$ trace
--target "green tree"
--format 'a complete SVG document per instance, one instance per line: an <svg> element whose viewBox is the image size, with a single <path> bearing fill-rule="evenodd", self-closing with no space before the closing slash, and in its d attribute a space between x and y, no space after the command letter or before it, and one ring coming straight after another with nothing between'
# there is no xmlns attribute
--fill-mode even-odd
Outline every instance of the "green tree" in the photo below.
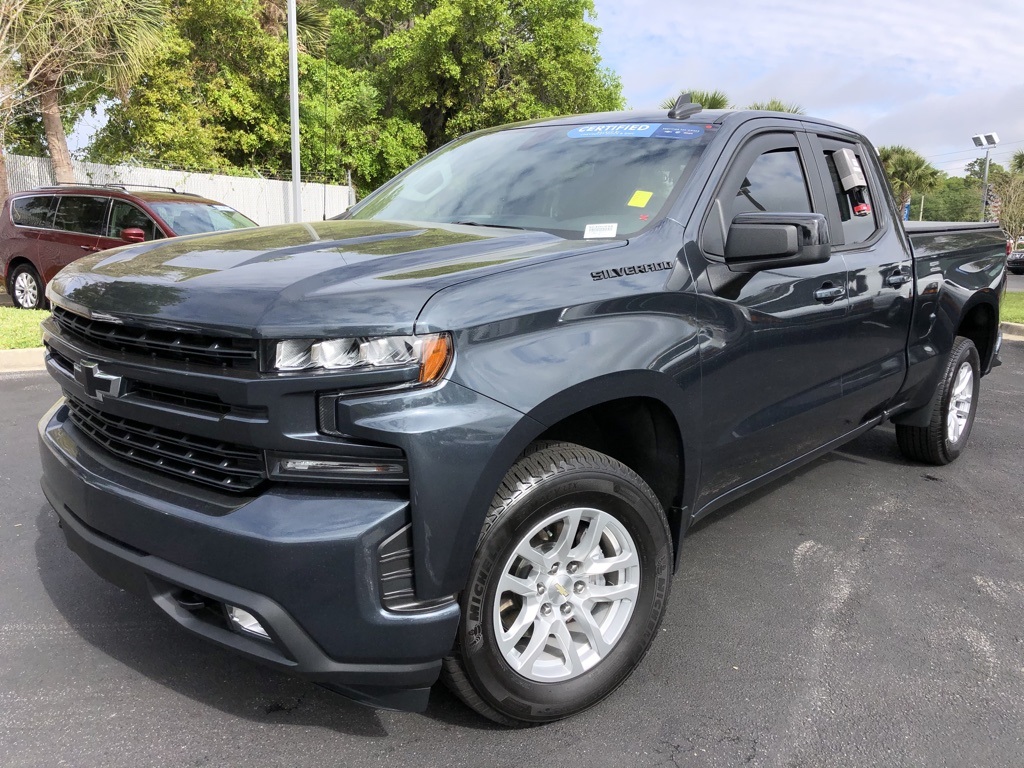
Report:
<svg viewBox="0 0 1024 768"><path fill-rule="evenodd" d="M690 93L692 103L701 104L704 109L730 109L730 98L721 90L714 90L708 91L692 89L683 89L680 94ZM673 108L678 97L663 100L660 104L661 109L669 110Z"/></svg>
<svg viewBox="0 0 1024 768"><path fill-rule="evenodd" d="M892 189L898 210L902 211L914 192L926 193L938 187L942 179L941 173L916 152L904 146L894 145L879 148L880 160Z"/></svg>
<svg viewBox="0 0 1024 768"><path fill-rule="evenodd" d="M755 102L749 105L746 109L755 110L793 113L796 114L805 114L804 109L799 105L795 103L788 103L776 98L772 98L767 101L761 102Z"/></svg>
<svg viewBox="0 0 1024 768"><path fill-rule="evenodd" d="M166 9L166 0L65 0L43 14L23 13L16 23L23 26L18 52L23 72L38 71L38 75L28 87L37 100L47 147L56 179L60 182L74 181L62 114L62 99L69 89L75 89L80 98L90 93L96 99L102 91L125 92L137 76L146 58L160 40ZM45 4L48 0L32 0L26 5L29 11L35 3Z"/></svg>
<svg viewBox="0 0 1024 768"><path fill-rule="evenodd" d="M1024 239L1024 172L1009 173L996 184L995 190L1000 199L999 223L1008 240L1016 244L1019 240Z"/></svg>
<svg viewBox="0 0 1024 768"><path fill-rule="evenodd" d="M1020 150L1017 150L1012 157L1010 166L1010 170L1015 173L1024 173L1024 149Z"/></svg>
<svg viewBox="0 0 1024 768"><path fill-rule="evenodd" d="M935 188L923 195L924 205L923 219L931 221L976 221L979 214L981 187L980 181L971 177L952 177L943 177ZM913 194L910 218L915 220L920 217L922 200L922 194Z"/></svg>

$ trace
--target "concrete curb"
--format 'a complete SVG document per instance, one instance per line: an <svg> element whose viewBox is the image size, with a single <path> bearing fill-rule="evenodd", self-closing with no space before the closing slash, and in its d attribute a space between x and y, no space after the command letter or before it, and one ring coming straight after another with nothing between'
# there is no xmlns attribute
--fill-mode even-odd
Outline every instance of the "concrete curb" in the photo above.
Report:
<svg viewBox="0 0 1024 768"><path fill-rule="evenodd" d="M14 373L38 371L45 371L44 351L43 347L12 350L0 350L0 373ZM1006 340L1019 341L1024 341L1024 324L1004 322L1000 326Z"/></svg>
<svg viewBox="0 0 1024 768"><path fill-rule="evenodd" d="M41 371L45 370L44 353L44 347L9 350L0 350L0 373L7 373Z"/></svg>

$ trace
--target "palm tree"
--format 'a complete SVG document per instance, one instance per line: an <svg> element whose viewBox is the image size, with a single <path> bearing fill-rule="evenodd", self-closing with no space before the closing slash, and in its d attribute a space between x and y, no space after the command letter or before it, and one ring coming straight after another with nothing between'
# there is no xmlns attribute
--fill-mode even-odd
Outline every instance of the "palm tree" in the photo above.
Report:
<svg viewBox="0 0 1024 768"><path fill-rule="evenodd" d="M680 92L680 95L689 93L691 97L691 102L700 104L705 109L726 109L730 108L729 99L725 93L719 90L707 91L692 89L685 89ZM672 109L676 102L677 98L669 98L661 102L660 107L667 110Z"/></svg>
<svg viewBox="0 0 1024 768"><path fill-rule="evenodd" d="M899 145L879 147L879 157L891 185L894 197L898 205L898 210L902 211L910 200L913 192L923 193L933 190L941 184L943 174L929 163L926 159L910 148Z"/></svg>
<svg viewBox="0 0 1024 768"><path fill-rule="evenodd" d="M38 68L42 71L31 87L38 100L47 145L55 177L58 182L74 182L74 177L61 114L61 98L69 86L87 84L93 87L125 92L132 84L153 51L161 42L168 0L67 0L48 12L43 21L25 29L21 39L20 60L25 72ZM23 23L27 24L34 14L25 14ZM46 0L30 0L29 4L42 3ZM54 45L60 45L58 53L54 54Z"/></svg>
<svg viewBox="0 0 1024 768"><path fill-rule="evenodd" d="M777 98L772 98L764 102L755 102L749 105L746 109L755 110L781 112L800 114L805 114L804 109L799 105L795 103L787 103Z"/></svg>
<svg viewBox="0 0 1024 768"><path fill-rule="evenodd" d="M1024 149L1020 150L1017 150L1012 157L1010 164L1010 170L1014 173L1024 173Z"/></svg>

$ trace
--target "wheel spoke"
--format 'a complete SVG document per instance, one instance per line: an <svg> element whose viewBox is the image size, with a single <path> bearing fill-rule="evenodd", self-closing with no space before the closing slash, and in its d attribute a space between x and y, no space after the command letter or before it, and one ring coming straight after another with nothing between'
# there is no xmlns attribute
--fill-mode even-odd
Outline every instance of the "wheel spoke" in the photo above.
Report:
<svg viewBox="0 0 1024 768"><path fill-rule="evenodd" d="M640 585L628 582L618 584L612 585L590 585L587 591L588 596L596 601L609 602L616 602L623 599L636 600Z"/></svg>
<svg viewBox="0 0 1024 768"><path fill-rule="evenodd" d="M537 588L536 572L531 574L532 578L521 578L505 572L501 577L498 583L498 594L499 596L506 592L510 592L517 595L535 597Z"/></svg>
<svg viewBox="0 0 1024 768"><path fill-rule="evenodd" d="M545 559L544 554L539 551L530 544L529 540L523 540L515 550L515 555L520 557L531 565L538 574L546 570Z"/></svg>
<svg viewBox="0 0 1024 768"><path fill-rule="evenodd" d="M498 640L503 652L507 654L513 651L528 629L533 625L536 630L539 604L535 601L524 603L518 615L506 632L499 633Z"/></svg>
<svg viewBox="0 0 1024 768"><path fill-rule="evenodd" d="M564 653L571 676L577 676L585 671L577 646L564 622L558 621L553 627L553 635Z"/></svg>
<svg viewBox="0 0 1024 768"><path fill-rule="evenodd" d="M520 671L530 671L537 660L546 647L551 636L551 622L539 620L534 625L534 632L527 646L519 656L517 666Z"/></svg>
<svg viewBox="0 0 1024 768"><path fill-rule="evenodd" d="M598 511L588 521L588 526L579 544L570 551L569 555L572 559L580 561L587 559L599 545L601 537L607 526L608 517L604 512Z"/></svg>
<svg viewBox="0 0 1024 768"><path fill-rule="evenodd" d="M582 609L574 613L576 624L580 630L586 637L591 647L600 658L604 658L608 653L612 647L605 639L603 631L594 616L588 610Z"/></svg>
<svg viewBox="0 0 1024 768"><path fill-rule="evenodd" d="M554 546L546 555L545 560L549 566L556 562L565 563L568 557L579 526L583 510L577 507L566 512L563 520L563 524L558 538Z"/></svg>
<svg viewBox="0 0 1024 768"><path fill-rule="evenodd" d="M611 573L629 568L638 565L639 561L635 553L631 551L628 551L612 557L591 559L584 564L584 572L588 575L601 575Z"/></svg>

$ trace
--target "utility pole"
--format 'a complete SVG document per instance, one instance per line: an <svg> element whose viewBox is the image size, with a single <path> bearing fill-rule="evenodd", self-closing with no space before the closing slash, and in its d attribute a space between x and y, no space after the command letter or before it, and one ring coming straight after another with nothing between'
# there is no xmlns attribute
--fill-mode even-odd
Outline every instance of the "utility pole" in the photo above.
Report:
<svg viewBox="0 0 1024 768"><path fill-rule="evenodd" d="M297 222L302 220L301 193L301 173L299 131L299 104L298 81L297 44L296 0L288 0L287 14L290 118L291 156L292 160L292 221Z"/></svg>
<svg viewBox="0 0 1024 768"><path fill-rule="evenodd" d="M986 219L986 211L988 199L988 180L991 148L997 145L999 141L997 134L993 133L981 134L973 136L972 139L976 147L986 147L986 151L981 202L981 212L979 221L984 222Z"/></svg>

